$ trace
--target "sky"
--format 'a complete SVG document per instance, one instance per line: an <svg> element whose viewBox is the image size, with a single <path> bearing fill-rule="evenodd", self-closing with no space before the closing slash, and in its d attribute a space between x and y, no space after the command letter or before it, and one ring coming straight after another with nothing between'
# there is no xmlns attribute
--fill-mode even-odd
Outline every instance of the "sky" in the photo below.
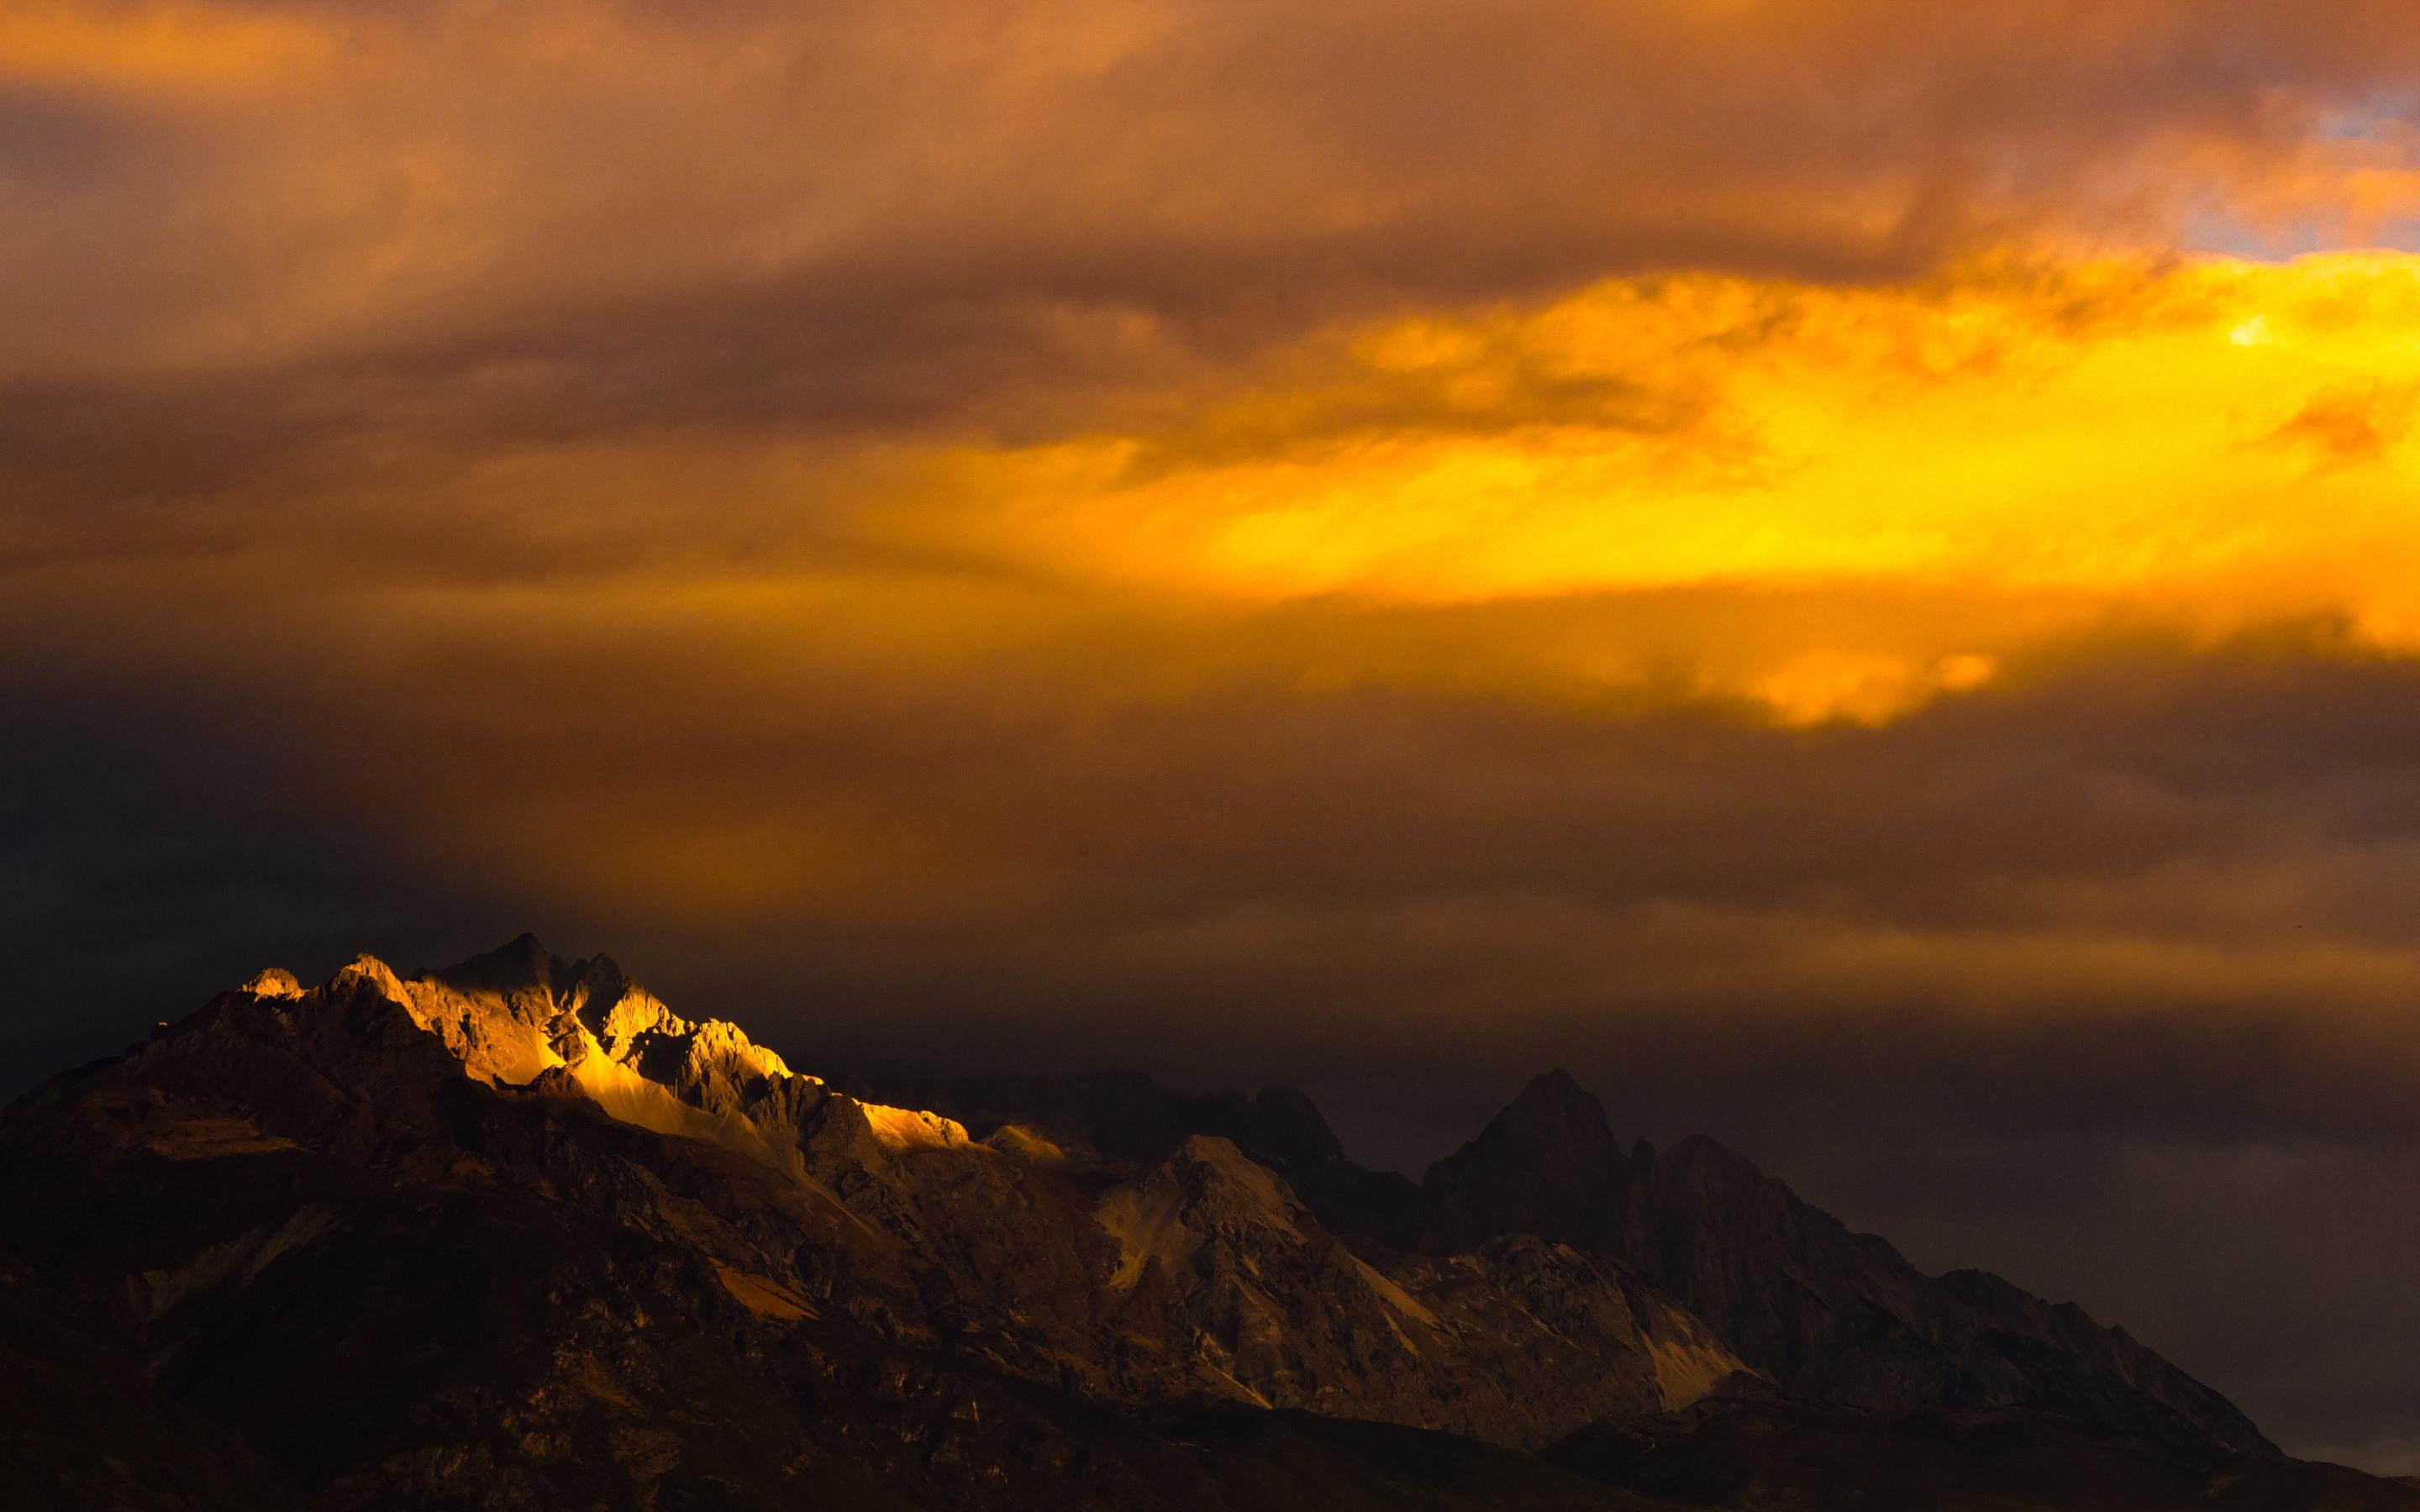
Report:
<svg viewBox="0 0 2420 1512"><path fill-rule="evenodd" d="M611 951L683 1011L733 1016L798 1062L896 1070L1144 1068L1180 1086L1300 1083L1366 1160L1419 1171L1546 1065L1568 1065L1643 1135L1713 1132L1931 1269L1980 1264L2118 1322L2225 1390L2291 1449L2419 1473L2420 1202L2420 16L2403 0L11 0L0 31L0 1094L116 1046L269 963L323 974L359 949L427 966L535 928L565 954Z"/></svg>

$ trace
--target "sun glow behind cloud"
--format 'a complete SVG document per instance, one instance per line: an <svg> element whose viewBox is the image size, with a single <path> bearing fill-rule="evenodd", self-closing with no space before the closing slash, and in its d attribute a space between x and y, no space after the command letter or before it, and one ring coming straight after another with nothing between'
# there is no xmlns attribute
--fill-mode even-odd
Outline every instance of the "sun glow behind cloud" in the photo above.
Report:
<svg viewBox="0 0 2420 1512"><path fill-rule="evenodd" d="M1430 606L1697 591L1730 595L1740 608L1732 632L1537 647L1565 687L1654 682L1668 693L1751 699L1789 722L1889 717L1935 695L1985 686L2003 663L2100 627L2158 627L2208 643L2283 622L2343 622L2349 651L2420 650L2420 526L2407 435L2420 391L2420 258L2363 253L2310 257L2284 266L2234 262L1981 265L1907 288L1853 289L1707 277L1610 284L1548 305L1457 321L1428 316L1319 337L1271 361L1267 377L1197 402L1158 430L942 454L863 516L862 529L898 544L978 552L1058 579L1257 605L1316 598ZM1760 596L1816 593L1869 600L1870 613L1761 625ZM1978 605L1965 640L1944 640L1938 623L1897 624L1895 605L1945 594Z"/></svg>
<svg viewBox="0 0 2420 1512"><path fill-rule="evenodd" d="M425 808L431 867L493 852L539 857L523 882L694 912L954 908L1034 892L1052 869L983 818L803 798L782 769L804 708L873 700L915 730L1084 730L1274 689L1307 709L1389 696L1612 727L1677 711L1781 730L1876 729L2153 643L2208 649L2285 626L2313 654L2355 660L2420 650L2411 487L2420 274L2403 254L2337 252L2280 264L2176 253L2190 223L2349 225L2398 214L2411 144L2378 100L2420 53L2420 29L2369 9L2310 24L2252 4L2080 6L2042 0L1984 26L1928 5L1598 8L1534 0L1486 16L1294 8L839 6L808 28L776 7L705 11L561 0L535 8L46 5L0 29L0 57L36 130L10 141L19 220L0 240L11 508L0 519L13 640L100 685L243 691L258 711L349 709L417 754L315 772L329 809ZM531 757L607 690L642 710L601 748ZM571 707L540 716L526 684L562 681Z"/></svg>

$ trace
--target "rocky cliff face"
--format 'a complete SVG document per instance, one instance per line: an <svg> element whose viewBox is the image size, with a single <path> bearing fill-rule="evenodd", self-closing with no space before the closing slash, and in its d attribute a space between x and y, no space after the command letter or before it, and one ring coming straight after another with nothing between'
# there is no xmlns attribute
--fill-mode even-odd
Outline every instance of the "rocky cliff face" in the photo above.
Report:
<svg viewBox="0 0 2420 1512"><path fill-rule="evenodd" d="M2021 1409L2061 1414L2187 1446L2230 1451L2268 1447L2256 1427L2224 1398L2119 1331L2102 1328L2074 1305L2055 1305L1980 1272L1929 1278L1879 1237L1854 1233L1738 1154L1699 1136L1658 1153L1642 1144L1624 1154L1614 1141L1603 1106L1565 1074L1541 1075L1484 1133L1428 1173L1434 1241L1454 1249L1497 1233L1524 1232L1557 1238L1619 1257L1680 1300L1761 1374L1807 1397L1892 1413L1931 1409Z"/></svg>
<svg viewBox="0 0 2420 1512"><path fill-rule="evenodd" d="M909 1487L909 1504L1222 1505L1257 1474L1386 1485L1401 1454L1460 1475L1470 1451L1300 1430L1205 1428L1202 1412L1310 1412L1538 1449L1590 1426L1679 1412L1740 1378L1870 1411L2010 1406L2159 1440L2188 1458L2265 1447L2240 1413L2132 1340L1986 1276L1925 1277L1711 1143L1623 1151L1600 1103L1566 1077L1545 1076L1421 1187L1353 1165L1307 1099L1175 1097L1128 1078L935 1090L929 1099L836 1089L719 1021L683 1019L604 958L566 963L526 938L460 965L407 979L365 957L316 988L267 972L115 1060L42 1088L0 1120L0 1273L42 1294L101 1381L139 1380L169 1441L219 1430L199 1486L271 1474L317 1505L854 1504ZM1534 1504L1637 1504L1499 1467L1490 1484L1560 1488Z"/></svg>
<svg viewBox="0 0 2420 1512"><path fill-rule="evenodd" d="M459 966L407 980L365 958L314 989L267 973L109 1065L38 1092L0 1130L0 1198L25 1265L65 1285L172 1379L212 1390L283 1359L266 1313L302 1305L284 1293L409 1299L396 1336L364 1337L358 1364L403 1396L362 1427L378 1443L317 1466L305 1488L321 1496L396 1473L495 1488L525 1481L583 1442L614 1442L630 1373L666 1384L731 1346L682 1335L735 1330L750 1341L703 1377L743 1376L750 1351L890 1356L1124 1412L1192 1410L1219 1401L1372 1418L1535 1447L1598 1417L1682 1404L1740 1363L1679 1306L1615 1263L1520 1238L1440 1262L1349 1245L1326 1230L1281 1178L1219 1135L1192 1135L1147 1165L1115 1159L1071 1134L1007 1123L976 1139L956 1119L835 1092L724 1023L681 1019L606 960L561 963L524 940ZM493 1278L452 1275L458 1259L426 1256L407 1283L391 1273L411 1226L493 1230L461 1253L529 1247L535 1268L498 1298ZM412 1392L392 1361L427 1355L437 1381L451 1351L495 1345L548 1356L480 1365L478 1383ZM466 1290L458 1304L417 1291L440 1276ZM519 1424L505 1444L484 1430Z"/></svg>

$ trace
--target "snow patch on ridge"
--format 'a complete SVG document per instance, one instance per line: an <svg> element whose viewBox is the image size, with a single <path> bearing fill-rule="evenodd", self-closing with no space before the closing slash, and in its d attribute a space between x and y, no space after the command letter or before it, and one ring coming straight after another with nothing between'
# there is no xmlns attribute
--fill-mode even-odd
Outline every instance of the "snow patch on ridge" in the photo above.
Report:
<svg viewBox="0 0 2420 1512"><path fill-rule="evenodd" d="M1063 1147L1033 1128L1020 1123L1006 1123L996 1130L985 1142L993 1149L1020 1155L1035 1165L1050 1168L1061 1168L1072 1164L1070 1156Z"/></svg>
<svg viewBox="0 0 2420 1512"><path fill-rule="evenodd" d="M1707 1398L1723 1379L1748 1368L1738 1358L1713 1344L1649 1339L1647 1343L1664 1411L1675 1411Z"/></svg>
<svg viewBox="0 0 2420 1512"><path fill-rule="evenodd" d="M1392 1309L1432 1327L1438 1326L1438 1319L1434 1312L1390 1278L1356 1256L1349 1257L1373 1292Z"/></svg>
<svg viewBox="0 0 2420 1512"><path fill-rule="evenodd" d="M972 1148L973 1142L963 1125L945 1117L926 1111L861 1103L858 1104L875 1139L892 1150Z"/></svg>

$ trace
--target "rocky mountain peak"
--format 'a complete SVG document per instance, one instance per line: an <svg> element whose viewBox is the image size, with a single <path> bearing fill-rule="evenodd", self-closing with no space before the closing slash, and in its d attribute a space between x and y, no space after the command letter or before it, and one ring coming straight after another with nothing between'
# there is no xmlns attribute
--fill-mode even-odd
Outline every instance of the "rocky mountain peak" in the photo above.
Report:
<svg viewBox="0 0 2420 1512"><path fill-rule="evenodd" d="M304 993L302 984L292 972L282 968L266 968L247 980L238 990L258 998L280 999L299 998Z"/></svg>
<svg viewBox="0 0 2420 1512"><path fill-rule="evenodd" d="M551 998L558 994L573 974L571 966L551 953L533 933L525 932L495 949L428 973L428 977L460 991L488 993L505 995L536 995Z"/></svg>
<svg viewBox="0 0 2420 1512"><path fill-rule="evenodd" d="M57 1085L0 1119L0 1233L34 1234L63 1267L46 1278L140 1310L132 1325L176 1387L209 1401L231 1369L272 1395L297 1381L336 1395L392 1379L404 1407L365 1417L353 1464L366 1505L396 1503L384 1465L483 1462L458 1443L460 1401L502 1398L536 1427L479 1446L500 1476L452 1504L500 1504L514 1477L551 1475L551 1434L659 1432L701 1366L752 1401L768 1432L799 1432L797 1401L847 1398L832 1361L876 1360L884 1423L915 1372L1032 1387L1089 1412L1172 1412L1205 1399L1382 1420L1538 1449L1592 1422L1683 1409L1743 1371L1811 1400L1885 1414L2024 1408L2204 1456L2265 1446L2226 1402L2124 1335L1983 1274L1926 1278L1879 1239L1854 1234L1710 1139L1625 1152L1600 1101L1565 1072L1542 1073L1419 1184L1357 1166L1302 1092L1171 1093L1135 1076L968 1087L932 1101L894 1088L835 1092L723 1020L683 1018L602 955L566 964L527 934L461 964L404 979L365 956L314 990L267 972L112 1063ZM577 1308L541 1328L511 1307L489 1319L513 1350L416 1354L422 1334L452 1328L465 1273ZM420 1361L404 1376L326 1368L291 1350L297 1308L341 1334L368 1285L397 1334L362 1358ZM510 1380L447 1378L467 1360ZM189 1381L176 1361L230 1359ZM439 1233L427 1214L467 1213Z"/></svg>
<svg viewBox="0 0 2420 1512"><path fill-rule="evenodd" d="M1605 1104L1569 1072L1557 1067L1535 1075L1480 1137L1518 1138L1532 1144L1597 1147L1614 1143Z"/></svg>
<svg viewBox="0 0 2420 1512"><path fill-rule="evenodd" d="M1435 1210L1438 1239L1450 1246L1466 1245L1497 1234L1520 1233L1580 1243L1599 1242L1621 1231L1631 1172L1629 1160L1612 1132L1604 1104L1567 1072L1553 1070L1534 1077L1477 1137L1432 1167L1423 1185Z"/></svg>
<svg viewBox="0 0 2420 1512"><path fill-rule="evenodd" d="M1343 1160L1345 1149L1314 1103L1303 1092L1292 1087L1269 1087L1259 1090L1243 1105L1233 1125L1233 1136L1239 1147L1261 1159L1290 1165L1314 1165Z"/></svg>
<svg viewBox="0 0 2420 1512"><path fill-rule="evenodd" d="M402 982L394 970L381 960L365 953L357 956L334 974L326 985L326 991L333 995L367 992L400 1002L407 1000Z"/></svg>

